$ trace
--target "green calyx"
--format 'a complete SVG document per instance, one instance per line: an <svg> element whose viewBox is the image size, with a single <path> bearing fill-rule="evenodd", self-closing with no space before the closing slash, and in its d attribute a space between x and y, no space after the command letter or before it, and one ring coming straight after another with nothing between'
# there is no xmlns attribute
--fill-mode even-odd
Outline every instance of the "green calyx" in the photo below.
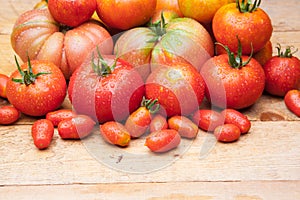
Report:
<svg viewBox="0 0 300 200"><path fill-rule="evenodd" d="M22 77L23 78L17 79L13 78L12 80L15 82L19 83L24 84L27 86L31 84L34 84L37 78L38 77L42 75L49 74L51 73L49 72L40 72L36 74L34 74L32 70L32 66L28 55L28 69L22 70L19 64L16 56L14 56L17 67L18 70Z"/></svg>
<svg viewBox="0 0 300 200"><path fill-rule="evenodd" d="M276 48L278 52L278 57L287 58L291 58L295 52L296 53L298 50L297 48L296 50L292 52L292 50L293 46L287 46L286 50L284 51L285 52L281 51L281 45L278 43L276 47Z"/></svg>
<svg viewBox="0 0 300 200"><path fill-rule="evenodd" d="M158 21L154 23L153 24L150 19L150 23L148 25L149 28L154 32L156 36L152 39L147 42L155 42L159 41L161 37L165 34L166 34L166 28L165 28L167 24L165 21L163 14L163 12L161 12L161 19Z"/></svg>
<svg viewBox="0 0 300 200"><path fill-rule="evenodd" d="M253 54L253 48L251 43L251 47L252 49L251 53L248 58L244 63L242 60L242 46L240 41L238 37L237 36L238 44L238 48L237 55L234 54L234 52L230 51L229 47L220 43L215 43L218 45L222 46L226 51L227 52L229 65L234 68L238 69L245 66L249 63L252 58Z"/></svg>
<svg viewBox="0 0 300 200"><path fill-rule="evenodd" d="M148 109L150 113L153 114L159 111L160 107L161 106L157 103L158 101L158 99L153 99L155 100L150 99L146 99L144 96L141 104L142 107L146 107L147 111Z"/></svg>
<svg viewBox="0 0 300 200"><path fill-rule="evenodd" d="M98 76L102 76L103 77L107 76L112 73L116 66L117 59L116 58L112 66L108 65L107 63L102 56L98 47L97 48L97 53L98 57L95 63L95 56L93 52L92 56L92 60L91 64L94 71Z"/></svg>
<svg viewBox="0 0 300 200"><path fill-rule="evenodd" d="M246 12L250 13L253 12L260 6L261 0L255 0L253 4L252 5L252 0L245 0L239 1L241 0L236 0L237 7L241 13L248 13Z"/></svg>

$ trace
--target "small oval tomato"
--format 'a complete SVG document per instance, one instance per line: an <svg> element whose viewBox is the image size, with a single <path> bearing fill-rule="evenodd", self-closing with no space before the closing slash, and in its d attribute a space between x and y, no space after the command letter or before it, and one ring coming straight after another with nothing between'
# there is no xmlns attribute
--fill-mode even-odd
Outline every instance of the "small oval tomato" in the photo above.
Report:
<svg viewBox="0 0 300 200"><path fill-rule="evenodd" d="M20 112L13 106L4 106L0 107L0 124L3 125L7 125L12 124L17 121L20 117Z"/></svg>
<svg viewBox="0 0 300 200"><path fill-rule="evenodd" d="M233 142L239 139L241 133L240 132L240 128L233 124L225 124L220 126L219 126L215 128L214 133L215 136L218 141L225 142Z"/></svg>
<svg viewBox="0 0 300 200"><path fill-rule="evenodd" d="M199 109L194 113L192 117L192 121L197 124L199 128L205 131L214 131L215 128L220 125L224 124L224 119L220 113L216 111L207 109Z"/></svg>
<svg viewBox="0 0 300 200"><path fill-rule="evenodd" d="M128 146L130 142L131 138L130 134L123 124L120 123L115 121L108 121L101 125L100 126L100 134L103 136L104 140L111 144L112 144L123 147Z"/></svg>
<svg viewBox="0 0 300 200"><path fill-rule="evenodd" d="M225 122L225 124L233 124L239 127L241 132L241 134L247 133L250 129L251 127L251 123L249 119L244 115L240 112L236 110L232 109L224 109L221 113L221 114L224 118Z"/></svg>
<svg viewBox="0 0 300 200"><path fill-rule="evenodd" d="M150 125L150 132L153 132L161 130L169 128L168 127L168 125L166 117L162 115L158 114L156 114L151 121L149 127Z"/></svg>
<svg viewBox="0 0 300 200"><path fill-rule="evenodd" d="M52 140L54 133L54 127L51 121L46 119L40 119L36 121L35 121L33 125L32 124L31 132L34 143L35 146L39 149L44 149L48 148Z"/></svg>
<svg viewBox="0 0 300 200"><path fill-rule="evenodd" d="M54 111L53 111L46 114L46 119L50 120L53 124L54 126L58 126L59 122L60 122L66 119L71 119L76 116L76 114L73 110L67 109L62 109Z"/></svg>
<svg viewBox="0 0 300 200"><path fill-rule="evenodd" d="M0 74L0 97L7 98L6 92L7 82L8 82L9 78L8 76L4 74Z"/></svg>
<svg viewBox="0 0 300 200"><path fill-rule="evenodd" d="M166 152L177 147L180 144L181 138L178 132L178 131L171 129L166 129L162 130L150 133L146 138L145 144L151 151L159 153Z"/></svg>
<svg viewBox="0 0 300 200"><path fill-rule="evenodd" d="M285 51L281 53L281 47L279 43L277 47L278 55L274 56L268 60L266 64L263 66L266 78L265 91L271 94L283 97L289 90L296 89L300 89L300 61L297 57L293 56L293 53L291 47L287 47Z"/></svg>
<svg viewBox="0 0 300 200"><path fill-rule="evenodd" d="M284 98L285 105L286 105L289 110L299 117L300 117L300 91L298 90L291 90L287 92Z"/></svg>
<svg viewBox="0 0 300 200"><path fill-rule="evenodd" d="M59 68L51 62L47 61L36 61L38 60L30 61L29 58L27 63L23 63L20 67L16 59L18 69L13 72L7 84L7 97L10 103L15 106L18 110L27 115L34 116L42 116L53 110L57 109L62 103L66 95L66 91L67 85L64 76Z"/></svg>
<svg viewBox="0 0 300 200"><path fill-rule="evenodd" d="M197 136L198 130L198 126L188 118L184 116L174 116L168 119L168 127L175 130L179 133L181 137L188 138L194 138Z"/></svg>
<svg viewBox="0 0 300 200"><path fill-rule="evenodd" d="M83 115L76 115L76 116L70 119L66 119L62 121L58 124L58 132L61 138L64 139L82 139L90 135L94 127L95 123L89 116Z"/></svg>

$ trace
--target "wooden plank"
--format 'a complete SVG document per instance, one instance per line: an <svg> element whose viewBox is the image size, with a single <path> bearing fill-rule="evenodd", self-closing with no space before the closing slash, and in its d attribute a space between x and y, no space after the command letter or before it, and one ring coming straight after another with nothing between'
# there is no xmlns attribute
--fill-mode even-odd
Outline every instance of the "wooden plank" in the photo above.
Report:
<svg viewBox="0 0 300 200"><path fill-rule="evenodd" d="M290 121L280 122L253 122L251 130L248 134L242 136L238 142L229 144L217 143L213 135L201 131L196 140L183 140L179 148L164 154L154 154L149 152L147 148L143 146L144 138L133 141L129 147L123 149L105 143L99 134L98 126L96 127L92 136L81 141L68 141L60 139L56 131L50 148L44 151L37 150L33 144L30 133L30 126L23 125L15 126L0 126L0 153L1 157L0 174L0 185L25 185L48 184L99 183L167 182L200 181L239 181L262 180L300 180L300 153L299 136L300 125L299 121Z"/></svg>
<svg viewBox="0 0 300 200"><path fill-rule="evenodd" d="M30 186L21 186L17 187L13 186L5 187L1 187L0 190L1 199L5 200L12 199L27 200L38 199L49 200L62 198L67 200L82 199L96 199L102 200L106 199L117 200L159 200L163 199L168 200L174 199L179 200L253 200L281 199L279 200L293 200L300 199L300 190L299 192L300 181L291 181L287 182L283 181L276 181L272 182L268 181L247 181L245 182L187 182L165 183L148 183L112 184L98 184L84 185L80 184L70 185L52 185Z"/></svg>

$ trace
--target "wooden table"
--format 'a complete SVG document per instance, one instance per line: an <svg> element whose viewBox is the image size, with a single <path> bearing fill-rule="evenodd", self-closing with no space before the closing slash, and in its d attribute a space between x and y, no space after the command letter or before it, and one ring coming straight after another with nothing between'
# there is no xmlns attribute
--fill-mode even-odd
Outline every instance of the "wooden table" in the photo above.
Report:
<svg viewBox="0 0 300 200"><path fill-rule="evenodd" d="M119 149L102 142L96 126L93 135L85 140L67 141L61 140L56 131L50 148L41 152L35 148L30 133L31 125L35 119L23 116L15 125L7 126L0 126L0 199L152 199L195 199L199 200L222 199L246 200L277 199L295 200L300 198L300 119L287 110L282 99L264 94L256 104L250 108L243 111L251 120L253 126L248 134L242 136L238 142L227 144L215 142L213 135L201 131L195 141L185 141L186 146L163 155L150 154L137 140L127 149ZM300 50L300 32L299 14L300 6L298 0L283 1L279 0L263 1L261 6L270 16L275 29L271 39L273 44L279 43L283 46L293 45ZM10 45L10 35L13 25L19 14L33 7L38 0L26 0L22 1L8 0L1 0L0 15L0 73L10 74L15 68L14 63L14 53ZM0 104L6 104L5 100L1 99ZM161 166L165 159L170 160ZM295 54L300 58L300 51ZM64 106L68 106L68 102L64 102Z"/></svg>

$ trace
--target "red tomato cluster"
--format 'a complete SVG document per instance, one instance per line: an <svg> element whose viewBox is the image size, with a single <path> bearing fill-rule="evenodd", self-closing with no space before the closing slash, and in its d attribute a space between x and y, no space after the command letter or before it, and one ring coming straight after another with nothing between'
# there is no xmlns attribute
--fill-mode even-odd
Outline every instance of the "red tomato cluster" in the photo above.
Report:
<svg viewBox="0 0 300 200"><path fill-rule="evenodd" d="M20 113L41 118L32 125L32 137L37 148L44 149L49 146L56 128L61 139L83 139L90 135L98 121L100 134L104 140L111 144L124 147L129 145L132 138L138 138L147 134L144 145L154 152L164 152L174 149L179 145L182 138L194 139L200 130L214 133L217 140L223 142L234 142L243 134L249 132L251 125L249 119L238 110L248 108L258 100L264 91L284 98L287 108L299 116L300 104L300 60L293 56L292 48L288 47L284 53L278 45L278 55L272 57L272 45L270 41L273 29L269 16L259 6L261 1L220 1L216 4L213 0L199 11L196 1L134 0L123 1L107 0L77 0L73 1L49 0L48 4L43 0L34 9L21 14L14 25L11 37L12 48L24 63L19 65L16 58L17 70L9 76L0 75L0 96L7 99L13 106L0 108L0 124L12 124L20 118ZM198 109L205 98L212 107L218 107L219 112L209 109ZM67 95L75 111L60 108Z"/></svg>

